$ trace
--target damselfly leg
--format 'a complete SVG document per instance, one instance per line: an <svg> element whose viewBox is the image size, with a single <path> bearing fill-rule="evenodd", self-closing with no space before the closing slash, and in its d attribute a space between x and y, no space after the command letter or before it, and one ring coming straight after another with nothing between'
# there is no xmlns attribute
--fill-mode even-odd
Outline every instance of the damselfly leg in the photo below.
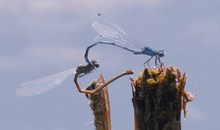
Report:
<svg viewBox="0 0 220 130"><path fill-rule="evenodd" d="M148 60L143 63L145 64L143 64L146 69L146 63L150 69L149 61L154 57L152 55Z"/></svg>

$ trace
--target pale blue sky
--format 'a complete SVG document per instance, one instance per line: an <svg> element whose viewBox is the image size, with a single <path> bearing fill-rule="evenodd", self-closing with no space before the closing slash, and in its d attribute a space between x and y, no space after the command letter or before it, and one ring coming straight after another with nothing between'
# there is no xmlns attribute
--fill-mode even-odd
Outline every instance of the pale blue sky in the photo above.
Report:
<svg viewBox="0 0 220 130"><path fill-rule="evenodd" d="M218 56L220 55L220 0L187 0L183 1L169 0L164 1L160 0L119 0L111 0L107 1L97 0L88 1L84 0L1 0L0 3L0 73L0 80L1 84L0 89L0 130L94 130L93 125L89 122L93 121L92 112L89 107L88 102L84 95L78 93L71 78L67 79L62 85L46 93L37 96L22 98L15 96L16 87L23 82L43 77L74 67L85 62L83 58L86 46L91 45L97 33L93 30L91 25L92 21L91 17L99 12L107 19L115 23L122 28L133 38L141 42L145 45L157 49L165 49L167 56L161 60L167 65L171 64L180 68L182 72L186 72L187 78L186 88L190 91L198 90L196 100L188 105L189 112L186 121L182 120L182 126L183 130L187 130L191 129L198 130L220 130L219 119L220 102L218 101L220 89L218 83L220 79L219 68L220 64ZM91 51L91 57L95 58L100 61L101 67L94 73L80 80L86 86L101 73L105 76L106 80L130 68L135 70L134 78L143 68L142 63L149 57L145 56L135 56L126 52L126 51L107 46L100 46ZM128 79L129 75L109 85L109 90L111 101L112 124L113 130L133 130L133 111L131 99L131 88ZM110 53L105 56L104 53Z"/></svg>

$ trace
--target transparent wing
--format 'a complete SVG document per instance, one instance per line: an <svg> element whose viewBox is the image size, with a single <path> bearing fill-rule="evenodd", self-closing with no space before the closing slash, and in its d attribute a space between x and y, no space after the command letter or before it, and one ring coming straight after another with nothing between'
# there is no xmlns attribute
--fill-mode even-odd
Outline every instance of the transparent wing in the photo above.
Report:
<svg viewBox="0 0 220 130"><path fill-rule="evenodd" d="M94 29L100 36L99 38L103 38L101 37L107 38L113 41L114 42L119 43L124 45L128 45L132 47L135 47L141 49L144 47L143 45L135 40L130 38L124 31L123 29L122 29L118 26L109 22L106 20L101 18L101 16L97 17L95 17L93 18L94 22L93 21L92 26ZM96 38L97 40L97 37Z"/></svg>
<svg viewBox="0 0 220 130"><path fill-rule="evenodd" d="M39 79L38 79L23 83L17 87L16 91L16 95L19 96L31 96L44 93L53 88L61 84L64 80L70 76L74 75L75 74L75 70L73 67L72 69L66 70L56 74Z"/></svg>

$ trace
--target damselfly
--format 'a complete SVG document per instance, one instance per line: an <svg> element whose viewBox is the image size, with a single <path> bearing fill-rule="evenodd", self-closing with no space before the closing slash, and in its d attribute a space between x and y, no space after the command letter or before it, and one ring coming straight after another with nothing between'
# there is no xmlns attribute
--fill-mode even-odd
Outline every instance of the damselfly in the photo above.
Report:
<svg viewBox="0 0 220 130"><path fill-rule="evenodd" d="M118 47L131 52L136 55L141 55L141 54L150 56L150 58L145 62L144 63L145 66L146 62L149 67L149 62L154 56L155 58L155 65L158 66L158 61L161 65L162 63L160 59L160 58L165 56L165 54L164 50L158 50L158 51L154 49L143 45L135 40L131 39L121 28L114 24L109 22L106 20L102 18L100 14L98 14L98 17L93 17L94 21L92 24L92 26L97 33L99 34L98 38L101 38L100 41L93 44L87 47L87 48L85 56L85 61L86 59L87 63L90 63L90 61L88 57L88 52L92 47L97 45L99 44L110 45ZM103 41L102 38L106 38L111 41ZM139 49L140 50L131 49L133 48ZM125 47L128 46L130 47Z"/></svg>
<svg viewBox="0 0 220 130"><path fill-rule="evenodd" d="M93 71L94 69L99 67L99 65L96 61L92 60L91 64L84 65L80 65L76 68L78 69L73 68L61 72L56 74L45 77L38 79L26 82L19 85L16 90L16 95L19 96L31 96L39 94L41 94L50 90L55 87L60 85L63 82L69 77L75 75L73 74L77 74L80 77Z"/></svg>

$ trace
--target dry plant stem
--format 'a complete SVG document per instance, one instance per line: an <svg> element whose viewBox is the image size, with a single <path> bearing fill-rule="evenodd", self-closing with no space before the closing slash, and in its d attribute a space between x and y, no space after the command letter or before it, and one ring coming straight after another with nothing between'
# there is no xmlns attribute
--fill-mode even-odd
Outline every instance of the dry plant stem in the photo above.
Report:
<svg viewBox="0 0 220 130"><path fill-rule="evenodd" d="M77 73L75 74L74 81L78 90L80 93L91 94L97 93L99 91L103 88L107 86L107 85L111 83L117 79L123 76L132 74L135 72L132 70L128 70L122 73L117 76L113 77L113 78L101 85L100 85L93 90L85 90L87 89L82 90L78 82L78 80L79 74Z"/></svg>
<svg viewBox="0 0 220 130"><path fill-rule="evenodd" d="M110 81L105 82L103 77L101 74L97 81L93 81L91 85L86 88L87 89L82 90L79 83L78 82L78 78L81 73L76 73L74 79L75 85L76 83L77 88L80 93L85 93L89 99L90 101L90 106L93 111L94 115L94 123L96 130L111 130L111 121L109 99L108 90L106 86L114 81L119 78L126 75L132 74L135 72L132 70L128 70L116 76L109 80ZM78 70L77 72L79 72Z"/></svg>
<svg viewBox="0 0 220 130"><path fill-rule="evenodd" d="M132 98L134 108L135 124L135 130L181 130L181 116L182 98L184 94L184 88L186 80L185 73L182 78L179 69L176 70L171 66L162 68L145 69L138 77L136 80L131 79L132 86L136 89L133 92L133 100Z"/></svg>
<svg viewBox="0 0 220 130"><path fill-rule="evenodd" d="M90 106L93 112L94 116L94 121L95 129L98 130L111 130L111 120L109 98L108 92L108 88L106 87L105 87L98 92L94 94L91 94L87 95L90 102ZM101 74L98 80L93 82L89 87L87 87L88 90L92 90L96 88L100 85L105 83L104 79L102 75Z"/></svg>

